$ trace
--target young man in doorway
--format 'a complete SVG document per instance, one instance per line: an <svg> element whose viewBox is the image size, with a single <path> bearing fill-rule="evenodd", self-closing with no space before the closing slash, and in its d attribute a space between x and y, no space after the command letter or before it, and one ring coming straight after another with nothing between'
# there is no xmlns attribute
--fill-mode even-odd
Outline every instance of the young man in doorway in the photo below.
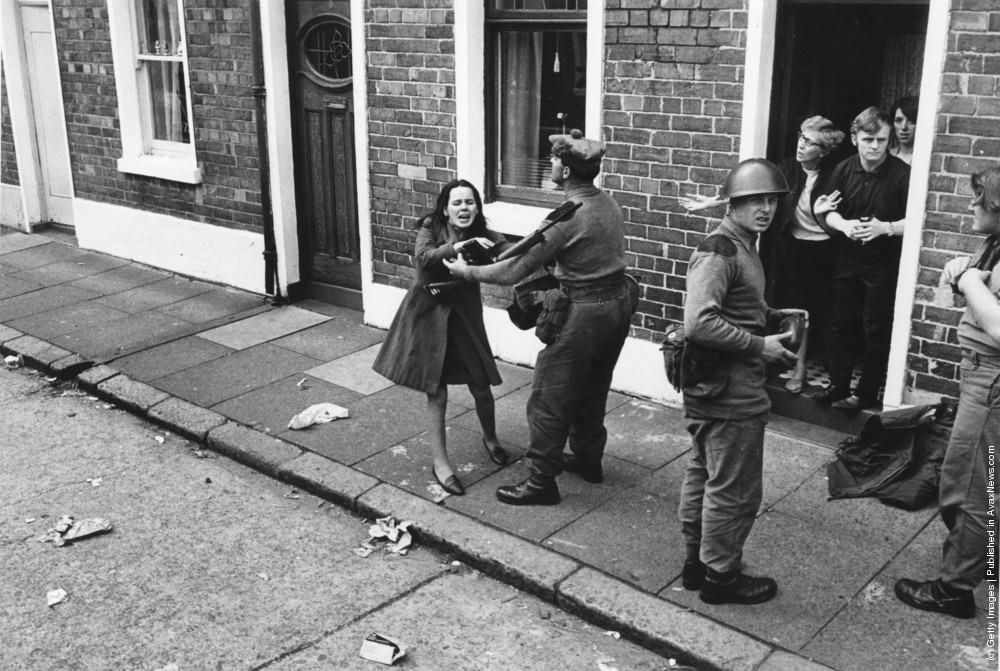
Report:
<svg viewBox="0 0 1000 671"><path fill-rule="evenodd" d="M904 229L910 168L906 163L888 153L892 122L885 112L870 106L855 118L851 127L851 139L859 152L838 164L826 185L827 193L840 192L841 201L836 211L826 214L826 226L842 234L834 269L832 322L829 357L831 366L829 387L812 397L819 402L850 411L878 406L878 393L886 378L893 319L894 301ZM863 333L862 376L852 392L850 388L854 359L850 343L860 314Z"/></svg>

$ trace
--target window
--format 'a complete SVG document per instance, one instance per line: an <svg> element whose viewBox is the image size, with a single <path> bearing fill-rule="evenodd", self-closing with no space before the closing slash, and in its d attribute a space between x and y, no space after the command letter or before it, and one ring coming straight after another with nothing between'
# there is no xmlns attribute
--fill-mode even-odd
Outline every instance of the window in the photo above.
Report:
<svg viewBox="0 0 1000 671"><path fill-rule="evenodd" d="M117 168L126 172L198 184L202 177L197 166L191 124L192 113L186 47L183 0L108 0L109 14L122 138L122 155Z"/></svg>
<svg viewBox="0 0 1000 671"><path fill-rule="evenodd" d="M538 205L561 202L562 196L548 177L550 168L548 135L586 128L587 0L487 0L485 20L487 44L486 69L488 110L495 110L487 124L487 198Z"/></svg>

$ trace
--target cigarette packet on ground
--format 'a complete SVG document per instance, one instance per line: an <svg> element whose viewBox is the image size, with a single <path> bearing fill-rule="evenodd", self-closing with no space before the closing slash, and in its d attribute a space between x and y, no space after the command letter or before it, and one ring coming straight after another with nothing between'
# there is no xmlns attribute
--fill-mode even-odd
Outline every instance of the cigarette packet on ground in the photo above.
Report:
<svg viewBox="0 0 1000 671"><path fill-rule="evenodd" d="M373 632L367 636L363 642L359 653L362 658L388 665L392 665L396 661L404 656L406 651L400 642L389 637L378 633Z"/></svg>

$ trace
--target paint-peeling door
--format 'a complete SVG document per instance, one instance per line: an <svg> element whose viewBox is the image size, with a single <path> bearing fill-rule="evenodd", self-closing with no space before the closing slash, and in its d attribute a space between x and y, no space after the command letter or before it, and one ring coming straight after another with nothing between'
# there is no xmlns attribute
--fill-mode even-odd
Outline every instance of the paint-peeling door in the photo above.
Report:
<svg viewBox="0 0 1000 671"><path fill-rule="evenodd" d="M302 276L307 294L337 303L360 307L361 274L355 179L351 67L352 49L349 19L349 3L299 1L290 4L289 35L297 210L299 224Z"/></svg>

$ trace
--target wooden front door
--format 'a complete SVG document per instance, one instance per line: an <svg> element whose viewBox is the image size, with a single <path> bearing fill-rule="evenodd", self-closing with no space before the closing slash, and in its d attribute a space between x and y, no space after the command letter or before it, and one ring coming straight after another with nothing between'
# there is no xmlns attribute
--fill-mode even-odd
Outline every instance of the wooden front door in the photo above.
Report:
<svg viewBox="0 0 1000 671"><path fill-rule="evenodd" d="M361 308L361 275L355 179L351 66L352 50L348 2L321 2L297 0L288 4L290 86L292 98L297 211L302 281L307 295L351 307Z"/></svg>

